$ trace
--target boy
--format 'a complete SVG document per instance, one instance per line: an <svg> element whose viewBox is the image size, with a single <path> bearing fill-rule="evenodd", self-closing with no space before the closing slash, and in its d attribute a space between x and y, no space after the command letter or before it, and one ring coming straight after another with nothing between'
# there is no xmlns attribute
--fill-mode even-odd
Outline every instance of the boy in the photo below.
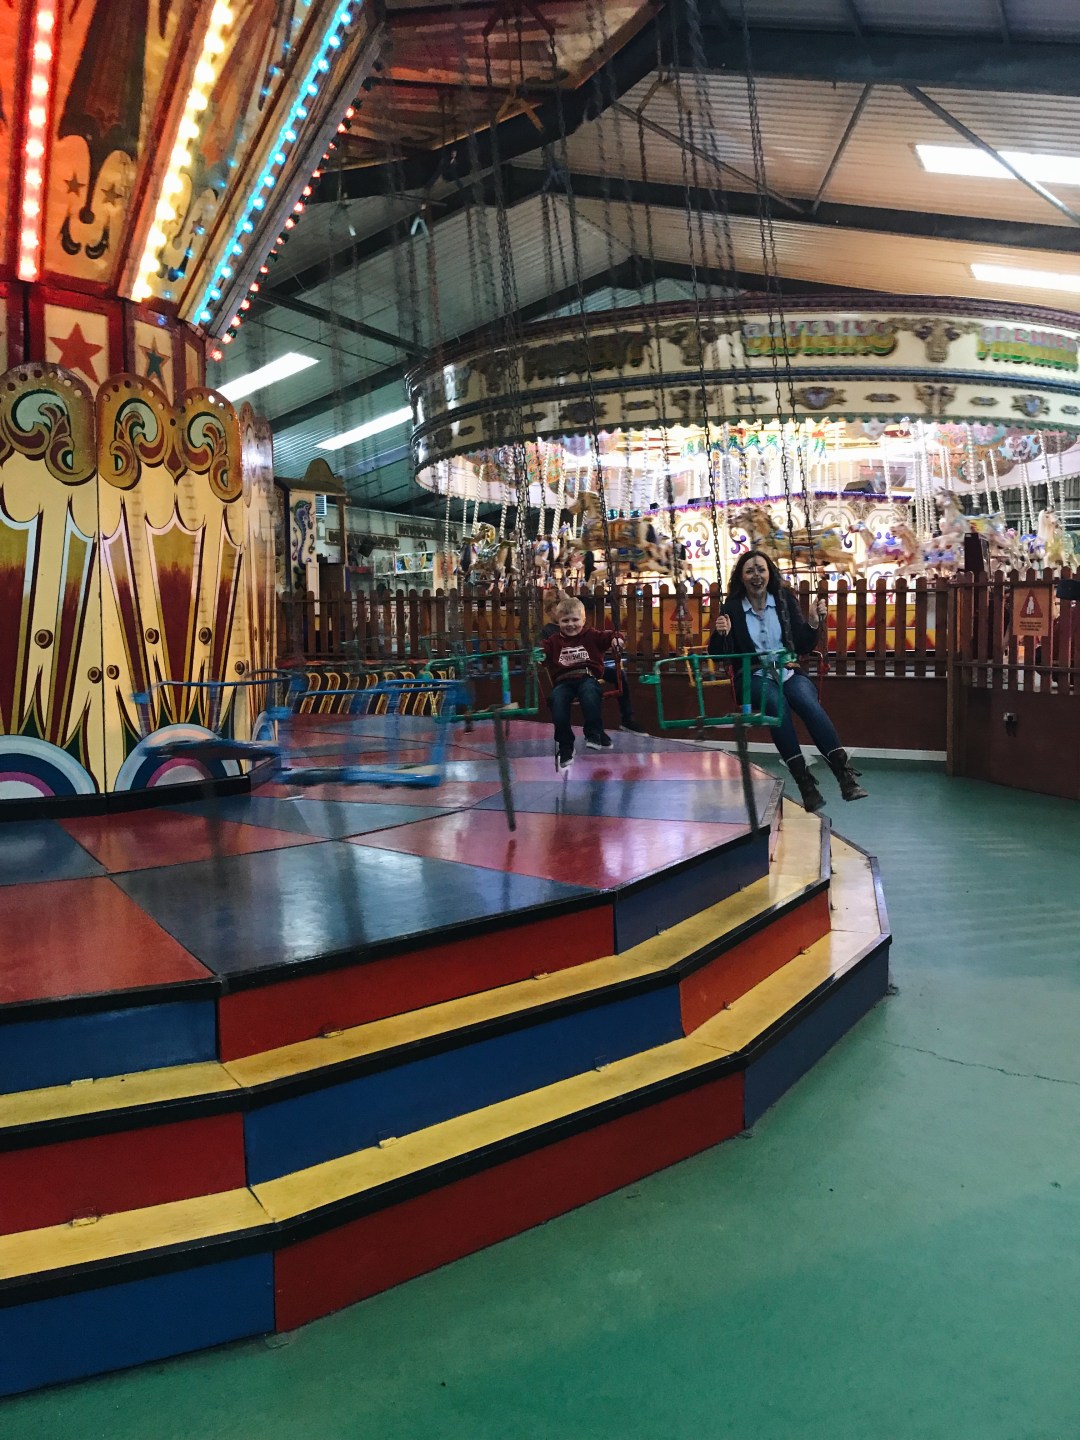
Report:
<svg viewBox="0 0 1080 1440"><path fill-rule="evenodd" d="M620 729L637 734L647 733L645 727L637 721L634 714L629 678L625 673L620 676L619 669L623 661L613 652L621 647L613 646L611 651L605 656L604 669L604 681L609 688L615 690L620 717ZM543 591L543 625L538 637L541 643L550 636L559 633L559 628L554 618L558 605L572 597L560 589Z"/></svg>
<svg viewBox="0 0 1080 1440"><path fill-rule="evenodd" d="M601 750L612 748L613 742L603 729L601 690L606 652L621 645L623 637L614 631L600 632L585 625L585 608L582 601L568 597L559 602L554 613L558 631L542 639L542 647L552 686L549 702L554 724L557 769L564 772L574 760L574 735L570 722L571 707L575 698L581 703L586 748Z"/></svg>

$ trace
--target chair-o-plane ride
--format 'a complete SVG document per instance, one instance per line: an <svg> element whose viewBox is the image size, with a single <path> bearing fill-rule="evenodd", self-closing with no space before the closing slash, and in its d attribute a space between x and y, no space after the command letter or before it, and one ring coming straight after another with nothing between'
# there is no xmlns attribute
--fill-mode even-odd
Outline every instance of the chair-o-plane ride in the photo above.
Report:
<svg viewBox="0 0 1080 1440"><path fill-rule="evenodd" d="M448 568L454 500L463 501L462 537L491 525L470 583L478 597L513 578L512 623L470 633L445 594L401 622L401 603L363 658L277 645L270 429L201 384L203 347L258 324L272 263L313 191L341 200L357 148L400 208L408 135L381 110L397 64L412 73L401 32L374 85L363 84L395 15L314 0L291 28L276 9L194 1L160 17L175 95L148 73L139 116L153 140L110 210L115 251L84 241L99 172L84 173L80 233L66 246L26 213L23 285L72 277L66 297L103 345L114 330L154 371L104 381L95 404L83 381L30 354L0 401L10 455L0 459L0 540L25 562L25 654L0 647L0 715L11 702L44 733L4 737L0 861L0 1396L297 1327L604 1195L745 1131L887 992L890 934L876 863L749 761L746 730L785 721L781 683L750 702L752 668L780 681L786 650L708 658L690 642L688 568L706 558L720 586L742 541L727 522L731 502L752 498L719 460L720 416L770 375L780 425L795 423L792 330L769 275L767 340L736 362L714 347L753 333L723 237L723 170L690 144L687 192L714 194L716 223L687 208L698 299L692 319L664 311L648 225L641 300L616 342L601 338L588 303L585 242L614 247L615 224L584 224L574 199L566 106L610 53L610 37L652 20L648 6L511 5L438 16L446 84L434 133L449 135L461 198L443 217L437 197L390 231L409 346L415 477L439 493ZM586 763L554 776L539 643L544 593L588 570L599 615L634 633L619 580L674 582L674 645L639 676L656 694L656 734L626 729ZM545 126L540 237L549 295L571 293L575 335L530 352L505 186L502 121ZM54 76L78 95L52 118L97 113L109 97L87 6L56 10ZM633 492L604 462L621 396L659 443L664 503ZM702 428L700 546L667 531L677 500L666 448L684 422ZM818 574L818 513L795 448L779 459L793 560ZM439 251L443 224L465 228L479 332L464 364L448 327L461 325L460 242ZM709 136L719 133L692 24L690 53L669 78ZM541 441L559 433L580 465L536 469ZM206 75L229 62L239 108L210 102ZM382 345L391 337L354 317L354 288L326 310ZM492 79L492 45L505 29L516 71ZM627 700L632 657L618 652L608 699ZM337 405L357 356L339 343ZM755 188L768 196L755 105ZM27 494L57 505L34 531ZM51 289L30 311L70 317ZM484 469L454 468L467 436ZM327 221L326 282L342 269ZM733 732L737 754L695 740ZM572 568L552 573L560 533ZM365 469L351 498L376 499ZM762 251L775 254L766 206ZM441 406L473 407L445 424Z"/></svg>

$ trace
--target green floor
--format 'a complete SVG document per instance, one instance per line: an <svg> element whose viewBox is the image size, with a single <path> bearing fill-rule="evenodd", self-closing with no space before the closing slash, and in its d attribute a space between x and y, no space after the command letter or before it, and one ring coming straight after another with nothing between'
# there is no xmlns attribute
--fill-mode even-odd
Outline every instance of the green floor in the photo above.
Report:
<svg viewBox="0 0 1080 1440"><path fill-rule="evenodd" d="M301 1331L0 1404L2 1440L368 1440L421 1437L703 1440L1077 1440L1080 1424L1080 806L944 777L940 768L865 763L869 801L830 808L838 829L880 857L894 933L893 978L901 993L880 1006L758 1124L755 1132L555 1222Z"/></svg>

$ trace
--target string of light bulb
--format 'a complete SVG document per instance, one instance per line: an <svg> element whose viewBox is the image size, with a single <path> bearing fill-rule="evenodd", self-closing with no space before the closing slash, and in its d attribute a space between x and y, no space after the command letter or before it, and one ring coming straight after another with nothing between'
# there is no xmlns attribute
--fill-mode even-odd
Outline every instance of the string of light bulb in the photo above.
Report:
<svg viewBox="0 0 1080 1440"><path fill-rule="evenodd" d="M26 158L22 181L20 241L18 271L19 279L33 281L38 278L43 224L43 196L53 53L53 34L56 20L54 0L39 0L34 22L24 153Z"/></svg>
<svg viewBox="0 0 1080 1440"><path fill-rule="evenodd" d="M216 308L224 297L228 282L234 278L237 260L242 258L253 234L260 214L265 208L294 148L299 142L301 130L310 113L310 104L318 95L320 87L331 68L334 52L339 50L353 19L352 9L345 5L336 11L324 34L306 74L299 85L296 98L290 107L262 173L241 212L216 273L206 289L196 311L197 323L211 325ZM283 244L304 208L313 188L308 182L289 212L275 246ZM257 293L259 282L255 281L228 324L223 340L227 343L242 322L243 312L250 308L252 294ZM355 113L351 106L337 131L342 134ZM266 274L265 265L260 272Z"/></svg>
<svg viewBox="0 0 1080 1440"><path fill-rule="evenodd" d="M183 188L183 173L192 161L191 145L198 139L201 129L199 117L208 107L210 96L226 46L225 33L235 17L229 5L219 0L212 9L200 56L195 68L168 168L162 183L161 191L132 290L133 299L140 302L149 299L154 291L150 279L160 269L162 253L169 240L164 226L177 219L174 198Z"/></svg>

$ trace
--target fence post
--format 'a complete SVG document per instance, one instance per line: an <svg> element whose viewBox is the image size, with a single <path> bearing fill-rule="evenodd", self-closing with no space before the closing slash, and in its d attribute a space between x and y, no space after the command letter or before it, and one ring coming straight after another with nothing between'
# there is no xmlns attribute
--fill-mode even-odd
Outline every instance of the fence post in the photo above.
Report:
<svg viewBox="0 0 1080 1440"><path fill-rule="evenodd" d="M887 667L888 609L888 597L885 578L879 576L874 586L874 676L885 676Z"/></svg>
<svg viewBox="0 0 1080 1440"><path fill-rule="evenodd" d="M651 584L645 584L641 591L641 621L639 635L640 645L643 656L650 669L656 652L655 639L656 631L654 611L654 599Z"/></svg>
<svg viewBox="0 0 1080 1440"><path fill-rule="evenodd" d="M667 636L667 629L664 622L665 616L665 600L669 598L669 589L666 583L662 582L659 587L659 602L658 606L659 624L659 654L662 659L670 655L670 647Z"/></svg>
<svg viewBox="0 0 1080 1440"><path fill-rule="evenodd" d="M907 594L907 579L899 575L894 582L894 674L906 677L908 671L907 660L908 649L907 638L907 617L908 613Z"/></svg>
<svg viewBox="0 0 1080 1440"><path fill-rule="evenodd" d="M854 673L858 676L866 676L867 640L867 582L865 576L860 575L855 580L855 654Z"/></svg>
<svg viewBox="0 0 1080 1440"><path fill-rule="evenodd" d="M836 633L835 656L835 673L839 676L846 676L848 669L848 620L849 616L848 605L849 583L846 577L842 577L838 580L836 594Z"/></svg>

